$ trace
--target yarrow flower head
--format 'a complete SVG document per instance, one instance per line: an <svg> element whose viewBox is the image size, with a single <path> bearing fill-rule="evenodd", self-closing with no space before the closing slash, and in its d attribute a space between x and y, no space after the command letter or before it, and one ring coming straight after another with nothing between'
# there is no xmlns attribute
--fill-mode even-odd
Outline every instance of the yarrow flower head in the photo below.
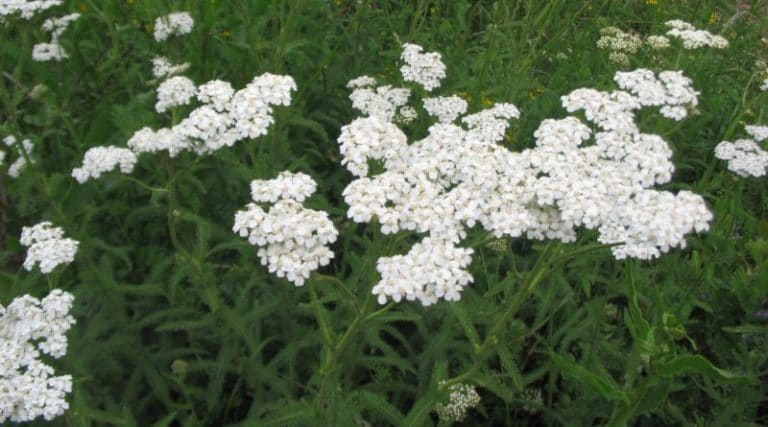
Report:
<svg viewBox="0 0 768 427"><path fill-rule="evenodd" d="M159 42L164 41L169 37L173 35L181 35L190 33L192 31L194 24L194 20L188 12L174 12L156 19L154 26L154 39Z"/></svg>
<svg viewBox="0 0 768 427"><path fill-rule="evenodd" d="M67 339L65 334L76 321L69 313L74 297L69 293L56 289L40 300L27 295L16 298L6 307L0 306L0 423L10 422L26 422L41 417L49 421L63 414L69 406L65 396L72 391L72 379L70 375L54 376L54 369L39 359L42 353L58 358L65 356L67 349Z"/></svg>
<svg viewBox="0 0 768 427"><path fill-rule="evenodd" d="M82 166L78 168L73 169L72 176L81 184L92 178L100 178L101 174L112 170L118 167L122 173L127 174L131 173L137 161L137 157L135 153L129 149L112 146L90 148L85 154Z"/></svg>
<svg viewBox="0 0 768 427"><path fill-rule="evenodd" d="M286 171L273 180L254 180L251 184L253 203L249 203L245 210L236 212L233 231L242 237L246 237L251 244L261 246L257 253L263 265L267 266L269 271L292 282L297 286L302 286L309 277L311 272L328 264L334 255L327 246L336 240L338 233L326 212L318 211L304 208L300 203L315 191L316 183L309 176L299 173L294 174ZM266 212L258 203L273 203Z"/></svg>
<svg viewBox="0 0 768 427"><path fill-rule="evenodd" d="M20 239L20 243L24 246L28 247L26 258L23 265L26 270L31 271L35 266L39 264L41 272L46 275L59 265L65 265L73 262L79 246L79 242L69 238L64 238L64 233L62 229L58 227L54 227L52 223L46 221L31 227L23 227Z"/></svg>
<svg viewBox="0 0 768 427"><path fill-rule="evenodd" d="M681 20L672 20L665 22L666 26L671 28L665 33L672 37L679 38L683 43L684 49L696 49L704 47L710 47L718 49L722 49L728 47L729 43L725 38L719 35L715 35L705 30L699 30L691 24Z"/></svg>
<svg viewBox="0 0 768 427"><path fill-rule="evenodd" d="M162 82L157 89L157 95L158 99L155 108L158 113L162 113L173 107L189 104L191 99L195 96L197 90L193 81L187 77L181 76L173 76Z"/></svg>
<svg viewBox="0 0 768 427"><path fill-rule="evenodd" d="M156 108L159 112L178 105L191 104L194 97L203 104L193 110L175 126L156 130L146 127L139 130L129 139L127 145L136 154L167 151L170 157L174 157L183 151L193 151L199 154L208 154L225 147L230 147L240 140L265 135L273 122L273 105L289 105L296 85L292 77L266 73L254 78L245 88L235 91L230 83L222 80L212 80L197 87L190 79L182 76L171 77L158 87L158 101Z"/></svg>
<svg viewBox="0 0 768 427"><path fill-rule="evenodd" d="M153 71L153 75L157 78L163 78L168 77L185 72L189 68L190 64L186 63L176 65L171 63L167 58L162 56L159 56L152 59Z"/></svg>
<svg viewBox="0 0 768 427"><path fill-rule="evenodd" d="M447 402L436 404L435 411L442 422L449 423L458 422L464 419L468 410L476 406L480 403L480 397L476 390L473 386L466 384L454 384L447 388L448 394L448 398ZM441 382L441 387L445 382Z"/></svg>
<svg viewBox="0 0 768 427"><path fill-rule="evenodd" d="M19 13L22 19L29 19L37 14L50 8L62 4L62 0L2 0L0 3L0 20L5 17L18 13Z"/></svg>
<svg viewBox="0 0 768 427"><path fill-rule="evenodd" d="M35 163L32 157L32 151L34 147L33 143L29 139L25 139L20 142L12 135L8 135L2 140L7 147L15 148L18 153L16 160L8 167L8 175L13 178L18 178L27 165L27 158L31 163Z"/></svg>
<svg viewBox="0 0 768 427"><path fill-rule="evenodd" d="M431 91L440 86L442 80L446 75L446 68L442 61L440 53L432 52L422 53L423 48L418 45L407 43L403 45L401 58L405 63L400 70L405 81L411 81L420 85L427 91Z"/></svg>
<svg viewBox="0 0 768 427"><path fill-rule="evenodd" d="M768 126L746 126L745 129L754 139L739 139L734 142L724 141L720 142L715 148L715 158L728 161L728 169L740 176L745 177L760 177L765 175L768 171L768 151L763 150L758 143L768 138Z"/></svg>
<svg viewBox="0 0 768 427"><path fill-rule="evenodd" d="M52 61L60 61L68 57L66 50L60 45L59 40L60 36L65 32L69 25L80 17L80 13L74 13L55 18L50 18L45 21L42 26L42 30L51 34L51 41L48 43L39 43L33 46L32 56L33 60L41 62Z"/></svg>

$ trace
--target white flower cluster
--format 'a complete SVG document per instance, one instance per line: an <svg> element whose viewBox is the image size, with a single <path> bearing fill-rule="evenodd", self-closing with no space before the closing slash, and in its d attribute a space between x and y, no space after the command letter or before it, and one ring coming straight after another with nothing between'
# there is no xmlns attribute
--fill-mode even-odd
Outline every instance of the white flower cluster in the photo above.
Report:
<svg viewBox="0 0 768 427"><path fill-rule="evenodd" d="M437 117L440 123L451 123L455 121L457 117L466 113L468 105L466 101L460 97L456 96L452 96L448 97L437 97L424 99L424 107L428 114L434 117Z"/></svg>
<svg viewBox="0 0 768 427"><path fill-rule="evenodd" d="M601 49L610 50L609 57L611 61L625 66L629 66L629 59L628 54L635 54L642 44L642 39L637 34L625 32L615 27L610 26L600 29L601 36L596 43L596 46Z"/></svg>
<svg viewBox="0 0 768 427"><path fill-rule="evenodd" d="M760 90L764 91L768 91L768 77L766 77L762 82L760 88Z"/></svg>
<svg viewBox="0 0 768 427"><path fill-rule="evenodd" d="M372 291L378 298L379 304L384 304L389 300L400 302L404 298L409 301L419 300L425 307L431 305L442 299L449 301L460 301L462 289L473 281L473 276L465 270L471 262L472 249L455 247L451 242L427 237L414 245L406 255L398 255L391 257L381 258L377 264L377 270L381 276L381 281L375 285Z"/></svg>
<svg viewBox="0 0 768 427"><path fill-rule="evenodd" d="M365 76L361 76L349 82L347 86L354 89L349 97L352 102L352 106L359 111L368 116L375 116L387 121L392 121L400 108L401 115L410 95L410 90L406 88L398 88L387 85L380 86L375 88L373 87L376 83L375 79Z"/></svg>
<svg viewBox="0 0 768 427"><path fill-rule="evenodd" d="M31 271L38 263L42 273L47 274L60 265L65 265L73 262L79 246L79 242L69 238L64 238L64 231L59 227L54 227L51 222L45 221L30 227L23 227L19 243L28 248L27 255L23 265L26 270Z"/></svg>
<svg viewBox="0 0 768 427"><path fill-rule="evenodd" d="M18 13L19 13L22 19L29 19L38 13L48 9L62 4L62 0L0 0L0 22L5 17Z"/></svg>
<svg viewBox="0 0 768 427"><path fill-rule="evenodd" d="M765 175L768 171L768 151L763 150L757 143L768 139L768 126L746 126L745 129L754 139L739 139L734 142L723 141L718 144L715 149L715 156L719 159L728 161L728 169L740 176L745 177L760 177Z"/></svg>
<svg viewBox="0 0 768 427"><path fill-rule="evenodd" d="M666 26L670 28L666 33L669 36L678 38L682 41L684 49L696 49L704 47L710 47L720 49L728 47L729 43L725 38L719 35L715 35L705 30L699 30L691 24L681 20L676 19L665 22Z"/></svg>
<svg viewBox="0 0 768 427"><path fill-rule="evenodd" d="M173 158L183 151L193 151L200 155L214 152L224 147L230 147L240 140L265 135L273 122L273 106L290 104L292 96L297 87L292 77L267 73L256 77L242 89L235 91L229 81L213 80L196 87L192 81L182 76L171 77L161 84L158 90L158 111L166 109L173 105L190 103L193 96L203 104L196 108L179 123L173 126L156 130L146 127L135 132L127 142L128 147L135 155L165 151Z"/></svg>
<svg viewBox="0 0 768 427"><path fill-rule="evenodd" d="M525 236L534 239L555 239L567 242L575 240L577 227L599 230L599 242L613 244L614 257L654 258L674 247L685 247L685 234L707 230L711 215L701 197L684 191L676 195L649 189L655 185L670 182L673 170L669 145L658 135L640 133L635 121L635 111L645 107L659 107L664 115L679 119L686 115L685 107L698 104L698 94L680 72L653 73L643 69L615 75L615 79L626 91L603 92L592 89L578 89L563 97L562 104L570 112L581 111L599 130L596 134L576 117L544 120L534 134L537 147L514 153L497 144L503 140L510 120L521 114L513 104L498 104L484 111L461 117L462 127L451 123L450 116L430 127L427 137L409 144L407 137L397 126L379 116L358 118L342 129L339 140L342 163L356 177L342 193L349 208L347 216L356 222L376 221L385 235L405 230L429 234L406 255L377 260L382 279L372 290L380 302L418 299L426 306L440 299L455 300L472 278L464 269L470 264L471 251L456 246L466 237L465 228L479 225L497 238ZM382 163L386 171L369 177L369 161Z"/></svg>
<svg viewBox="0 0 768 427"><path fill-rule="evenodd" d="M39 43L33 46L32 56L34 60L39 62L56 61L60 61L68 57L68 53L59 43L59 38L66 30L71 23L80 17L80 13L73 13L56 18L50 18L45 21L42 26L42 30L51 34L51 41L46 43Z"/></svg>
<svg viewBox="0 0 768 427"><path fill-rule="evenodd" d="M174 12L156 19L154 25L154 37L157 42L165 41L169 37L173 35L181 35L190 33L192 31L194 24L194 20L188 12Z"/></svg>
<svg viewBox="0 0 768 427"><path fill-rule="evenodd" d="M163 81L157 88L157 94L158 100L155 106L156 112L161 113L166 112L168 109L182 105L188 105L196 93L196 86L192 80L184 76L173 76Z"/></svg>
<svg viewBox="0 0 768 427"><path fill-rule="evenodd" d="M49 421L63 414L69 406L65 396L72 391L72 379L70 375L54 376L54 369L39 359L42 353L58 358L65 356L67 349L67 339L65 334L76 321L69 313L74 297L69 293L56 289L40 300L27 295L16 298L6 307L0 306L0 423L10 422L26 422L41 417Z"/></svg>
<svg viewBox="0 0 768 427"><path fill-rule="evenodd" d="M300 203L315 191L316 183L309 176L299 173L282 172L275 180L254 180L251 184L252 194L254 202L271 202L271 207L266 212L256 203L249 203L245 210L236 212L233 231L243 237L247 237L250 244L262 246L257 252L262 264L268 266L269 271L292 282L297 286L302 286L309 277L311 272L328 264L334 255L327 246L336 240L338 233L326 212L318 211L304 208Z"/></svg>
<svg viewBox="0 0 768 427"><path fill-rule="evenodd" d="M656 50L663 49L670 47L670 41L667 37L659 35L651 35L647 36L645 41L647 45Z"/></svg>
<svg viewBox="0 0 768 427"><path fill-rule="evenodd" d="M8 175L13 178L18 178L27 165L27 158L34 164L34 159L31 157L34 146L29 139L24 139L19 143L14 135L8 135L2 140L7 147L11 148L16 147L18 154L18 156L14 162L8 167ZM4 153L2 157L5 157Z"/></svg>
<svg viewBox="0 0 768 427"><path fill-rule="evenodd" d="M422 53L422 47L414 44L406 43L403 47L401 58L405 63L400 69L402 75L405 81L411 81L420 85L427 91L431 91L440 86L442 80L446 75L446 68L441 59L441 55L436 52L432 52Z"/></svg>
<svg viewBox="0 0 768 427"><path fill-rule="evenodd" d="M453 384L448 389L449 394L447 403L440 403L435 406L435 410L442 422L449 423L459 422L464 419L468 410L476 406L480 403L480 397L476 390L473 386L466 384Z"/></svg>
<svg viewBox="0 0 768 427"><path fill-rule="evenodd" d="M152 59L153 71L153 75L157 78L163 78L168 77L185 72L189 68L190 64L186 63L176 65L171 63L167 58L162 56L159 56Z"/></svg>
<svg viewBox="0 0 768 427"><path fill-rule="evenodd" d="M137 161L137 157L135 153L129 149L112 146L91 147L85 154L82 166L78 168L73 169L71 175L81 184L92 178L96 179L100 177L102 173L108 172L118 167L123 174L128 174L132 172Z"/></svg>

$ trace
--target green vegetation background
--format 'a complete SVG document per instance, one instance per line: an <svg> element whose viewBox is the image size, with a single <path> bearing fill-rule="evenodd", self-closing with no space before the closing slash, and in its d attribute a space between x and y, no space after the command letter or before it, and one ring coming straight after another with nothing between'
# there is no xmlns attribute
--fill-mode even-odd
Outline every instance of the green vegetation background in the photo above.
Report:
<svg viewBox="0 0 768 427"><path fill-rule="evenodd" d="M759 91L757 61L768 59L768 15L765 1L503 1L139 0L135 1L68 1L55 11L78 11L84 15L61 38L71 57L58 64L31 61L32 44L47 40L38 27L44 18L0 24L0 131L33 140L37 162L16 181L0 175L0 303L27 292L39 297L56 285L76 295L68 355L53 366L75 378L68 411L54 425L172 426L255 425L438 425L432 407L446 397L439 381L465 382L477 386L482 399L462 425L706 425L755 426L768 424L768 327L768 187L765 180L736 178L711 153L718 142L743 137L743 124L766 124L768 93ZM662 135L674 150L675 176L665 190L691 189L705 197L715 216L710 233L689 237L689 246L651 262L617 261L586 232L574 245L505 240L488 242L481 230L472 230L469 241L476 251L471 270L476 280L457 303L424 308L414 302L377 307L371 295L377 257L404 252L415 236L384 237L372 226L347 221L341 191L352 178L340 165L336 140L341 126L355 118L344 84L361 73L398 83L399 43L410 42L441 53L449 71L440 94L462 93L474 112L496 102L513 102L523 111L503 142L511 151L533 146L532 133L542 119L565 117L558 98L579 87L613 90L612 76L618 69L595 44L601 27L610 25L644 34L663 34L665 21L676 17L725 36L732 44L727 50L684 51L678 45L660 54L644 49L631 58L631 68L681 69L701 92L699 113L677 124L649 113L641 117L641 129ZM80 186L69 176L89 147L121 145L142 126L167 126L170 117L156 114L150 59L158 54L192 65L186 74L198 84L219 77L239 88L261 72L292 74L299 87L291 107L279 108L269 135L208 156L142 157L134 173L149 189L115 172ZM309 173L320 188L307 206L328 211L342 235L333 248L338 257L300 289L269 274L258 262L255 249L230 231L235 212L248 202L250 179L271 178L284 169ZM75 263L49 277L21 270L24 253L17 240L22 226L50 219L82 244ZM197 22L192 34L157 44L151 36L154 18L178 10L188 10ZM407 129L414 138L424 134L429 121L421 119Z"/></svg>

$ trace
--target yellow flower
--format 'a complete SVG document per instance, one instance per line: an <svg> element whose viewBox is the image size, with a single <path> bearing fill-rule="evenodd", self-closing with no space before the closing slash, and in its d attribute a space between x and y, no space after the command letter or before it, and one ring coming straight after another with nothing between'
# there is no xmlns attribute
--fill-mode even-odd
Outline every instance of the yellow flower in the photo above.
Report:
<svg viewBox="0 0 768 427"><path fill-rule="evenodd" d="M645 0L645 3L648 5L652 5L654 6L658 4L658 0Z"/></svg>
<svg viewBox="0 0 768 427"><path fill-rule="evenodd" d="M716 12L712 12L709 17L708 22L709 24L713 24L719 22L720 18L719 14Z"/></svg>

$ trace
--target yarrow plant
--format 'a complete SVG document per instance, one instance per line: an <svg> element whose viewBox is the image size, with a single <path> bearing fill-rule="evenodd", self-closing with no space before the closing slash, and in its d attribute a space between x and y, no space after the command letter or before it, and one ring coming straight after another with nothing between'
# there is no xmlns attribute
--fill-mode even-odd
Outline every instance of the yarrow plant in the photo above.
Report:
<svg viewBox="0 0 768 427"><path fill-rule="evenodd" d="M765 175L768 171L768 151L763 150L758 143L768 139L768 126L746 126L745 129L753 139L739 139L734 142L723 141L718 144L715 149L715 157L728 162L728 169L738 175L744 177L760 177Z"/></svg>
<svg viewBox="0 0 768 427"><path fill-rule="evenodd" d="M8 175L13 178L18 178L29 162L34 162L32 155L32 151L34 147L33 143L29 139L25 139L19 142L16 137L12 135L8 135L3 140L4 144L8 147L12 148L15 147L18 155L16 159L8 168Z"/></svg>
<svg viewBox="0 0 768 427"><path fill-rule="evenodd" d="M452 423L462 421L466 416L468 410L476 406L480 403L480 397L476 390L473 386L466 384L454 384L448 387L448 401L443 403L438 403L435 407L435 411L442 422L447 423Z"/></svg>
<svg viewBox="0 0 768 427"><path fill-rule="evenodd" d="M174 12L156 19L154 25L154 37L157 42L162 42L174 35L182 35L190 33L194 26L194 20L188 12Z"/></svg>
<svg viewBox="0 0 768 427"><path fill-rule="evenodd" d="M462 126L452 124L466 107L454 97L424 99L425 109L440 120L429 128L427 137L412 144L388 114L368 114L343 127L338 139L343 164L356 177L342 193L349 208L347 216L356 222L370 222L375 218L385 235L405 230L429 234L405 256L381 257L376 265L382 280L372 288L380 303L415 299L428 306L441 299L456 301L472 277L467 271L473 250L456 247L466 236L465 228L479 225L497 238L526 236L532 239L555 239L567 242L576 240L576 228L598 229L600 242L612 245L614 257L654 258L674 247L684 247L686 233L706 231L712 216L701 197L685 190L676 194L651 190L652 186L669 182L672 175L671 150L661 136L639 132L633 112L646 107L659 107L663 116L680 121L699 100L688 78L675 71L655 73L641 69L615 75L615 80L624 91L603 92L593 89L577 89L561 99L568 112L580 112L600 130L596 134L576 116L544 120L535 133L536 148L512 153L500 145L510 121L521 114L514 105L501 103L478 113L461 117ZM385 172L369 177L369 161L382 162ZM370 94L374 92L370 78L364 80ZM583 144L594 137L594 145Z"/></svg>
<svg viewBox="0 0 768 427"><path fill-rule="evenodd" d="M32 56L35 61L43 62L50 61L59 61L68 58L68 54L59 42L59 38L66 30L71 23L80 17L79 12L70 14L55 18L50 18L45 21L42 26L43 31L50 33L51 37L50 42L36 44L33 48Z"/></svg>
<svg viewBox="0 0 768 427"><path fill-rule="evenodd" d="M5 18L11 15L19 14L20 17L24 19L29 19L42 12L52 7L57 6L62 4L62 0L2 0L0 3L0 22Z"/></svg>
<svg viewBox="0 0 768 427"><path fill-rule="evenodd" d="M304 208L301 204L305 199L315 192L316 184L308 175L283 171L273 180L253 180L251 184L253 202L248 204L245 210L236 212L233 231L243 237L247 237L250 244L259 246L258 255L262 264L267 266L269 271L292 282L297 286L302 286L309 277L311 272L328 264L335 254L327 247L336 240L338 233L327 213ZM265 211L259 204L270 204L269 210Z"/></svg>
<svg viewBox="0 0 768 427"><path fill-rule="evenodd" d="M698 29L691 24L681 20L677 19L665 22L666 26L670 28L666 33L669 37L677 38L681 40L685 49L696 49L704 47L710 47L718 49L722 49L728 47L729 43L725 38L719 35L715 35L705 30Z"/></svg>
<svg viewBox="0 0 768 427"><path fill-rule="evenodd" d="M72 295L56 288L40 301L29 295L16 298L5 307L0 304L0 422L26 422L41 417L49 421L63 414L69 406L65 396L72 391L72 379L70 375L54 376L55 370L40 359L42 353L58 359L67 353L67 339L65 334L76 321L69 313L74 299Z"/></svg>
<svg viewBox="0 0 768 427"><path fill-rule="evenodd" d="M24 264L24 268L30 272L38 263L42 274L48 274L55 268L60 265L65 265L73 262L79 246L79 242L69 238L64 238L64 231L59 227L55 227L52 223L45 221L30 227L24 227L21 234L20 243L24 246L28 247L27 254Z"/></svg>

